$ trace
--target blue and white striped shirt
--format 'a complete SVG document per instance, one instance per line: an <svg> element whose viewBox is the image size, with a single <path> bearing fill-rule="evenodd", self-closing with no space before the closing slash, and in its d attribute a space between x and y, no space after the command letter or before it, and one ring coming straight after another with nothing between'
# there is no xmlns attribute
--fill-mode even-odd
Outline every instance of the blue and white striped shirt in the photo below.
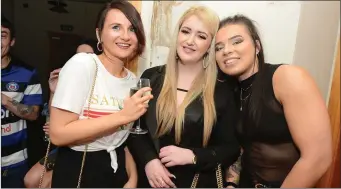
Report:
<svg viewBox="0 0 341 189"><path fill-rule="evenodd" d="M42 105L42 91L40 83L35 69L31 68L31 67L13 63L13 59L10 64L5 68L1 70L1 93L23 104L28 105ZM27 134L27 129L26 121L15 115L8 110L3 106L1 106L1 154L2 170L15 167L24 164L27 160L27 150L26 146Z"/></svg>

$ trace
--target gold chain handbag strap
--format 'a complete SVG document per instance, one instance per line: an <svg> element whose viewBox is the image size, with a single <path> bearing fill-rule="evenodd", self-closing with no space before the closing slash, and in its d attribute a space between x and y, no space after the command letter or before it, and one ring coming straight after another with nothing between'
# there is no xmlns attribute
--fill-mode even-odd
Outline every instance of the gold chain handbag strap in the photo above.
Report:
<svg viewBox="0 0 341 189"><path fill-rule="evenodd" d="M43 169L42 173L40 177L39 186L39 188L41 188L44 176L46 172L46 166L49 153L51 144L51 141L49 140L46 153L44 159ZM90 104L91 100L90 100L92 95L93 95L95 84L97 77L98 70L98 66L95 59L94 59L96 67L95 71L95 75L93 83L91 88L90 97L88 101L88 109L87 118L89 119ZM79 188L81 183L82 175L87 151L88 145L85 145L85 150L83 154L81 166L80 172L77 185L77 188Z"/></svg>
<svg viewBox="0 0 341 189"><path fill-rule="evenodd" d="M46 153L44 157L43 170L41 175L40 176L39 184L39 188L41 188L43 180L43 178L46 172L46 167L48 156L50 149L51 144L50 139L49 139L47 148Z"/></svg>
<svg viewBox="0 0 341 189"><path fill-rule="evenodd" d="M95 74L95 75L91 89L90 96L88 102L88 106L87 119L89 119L90 106L91 102L91 98L93 94L94 90L97 77L98 71L98 66L95 59L94 59L96 67ZM82 160L81 167L78 180L77 187L78 188L80 188L81 181L82 179L82 175L84 167L86 156L86 154L88 147L87 143L85 146L85 151L84 151Z"/></svg>
<svg viewBox="0 0 341 189"><path fill-rule="evenodd" d="M221 168L221 164L219 164L217 168L215 174L216 172L217 188L223 188L223 181ZM199 173L196 173L193 179L191 186L191 188L196 188L198 181L199 177Z"/></svg>

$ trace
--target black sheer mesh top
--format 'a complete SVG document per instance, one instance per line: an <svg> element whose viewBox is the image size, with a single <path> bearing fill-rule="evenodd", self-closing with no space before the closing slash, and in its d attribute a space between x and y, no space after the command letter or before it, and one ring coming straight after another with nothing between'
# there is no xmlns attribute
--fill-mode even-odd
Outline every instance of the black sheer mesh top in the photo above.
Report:
<svg viewBox="0 0 341 189"><path fill-rule="evenodd" d="M238 98L241 119L237 127L237 135L244 151L242 158L243 175L247 175L249 182L271 182L282 183L287 175L299 158L300 154L298 149L295 145L292 138L284 115L282 106L275 97L272 84L272 80L274 72L280 65L265 64L265 77L263 85L265 90L263 96L265 100L260 107L262 113L257 126L249 113L249 100L252 93L253 82L257 76L257 73L239 83Z"/></svg>

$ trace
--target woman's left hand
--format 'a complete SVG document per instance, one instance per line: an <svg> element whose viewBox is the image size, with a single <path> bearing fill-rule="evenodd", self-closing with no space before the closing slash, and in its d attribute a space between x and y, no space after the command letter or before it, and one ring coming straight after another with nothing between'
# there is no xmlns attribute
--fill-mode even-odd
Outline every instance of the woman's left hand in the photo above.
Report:
<svg viewBox="0 0 341 189"><path fill-rule="evenodd" d="M193 157L195 156L194 154L191 150L183 148L178 147L171 145L172 146L167 146L160 149L159 158L160 158L162 163L167 167L173 167L171 166L181 165L192 164Z"/></svg>

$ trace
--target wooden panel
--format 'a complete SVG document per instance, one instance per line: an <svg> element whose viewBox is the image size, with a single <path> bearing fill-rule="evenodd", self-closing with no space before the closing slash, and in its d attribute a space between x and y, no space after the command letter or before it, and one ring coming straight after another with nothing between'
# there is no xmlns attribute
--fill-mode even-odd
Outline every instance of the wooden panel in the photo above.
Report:
<svg viewBox="0 0 341 189"><path fill-rule="evenodd" d="M133 60L127 63L126 63L125 67L131 71L135 74L137 74L138 58L138 57ZM141 12L141 7L142 1L129 1L137 10L140 14Z"/></svg>
<svg viewBox="0 0 341 189"><path fill-rule="evenodd" d="M340 121L340 41L338 41L338 49L336 57L334 70L332 83L329 102L328 109L332 128L333 148L333 161L331 166L326 173L321 179L317 186L318 187L326 188L333 187L341 188L340 179L340 126L341 128Z"/></svg>
<svg viewBox="0 0 341 189"><path fill-rule="evenodd" d="M335 157L335 161L333 175L331 186L333 188L339 188L341 187L340 174L340 139L338 142L338 147L336 152L337 152Z"/></svg>

